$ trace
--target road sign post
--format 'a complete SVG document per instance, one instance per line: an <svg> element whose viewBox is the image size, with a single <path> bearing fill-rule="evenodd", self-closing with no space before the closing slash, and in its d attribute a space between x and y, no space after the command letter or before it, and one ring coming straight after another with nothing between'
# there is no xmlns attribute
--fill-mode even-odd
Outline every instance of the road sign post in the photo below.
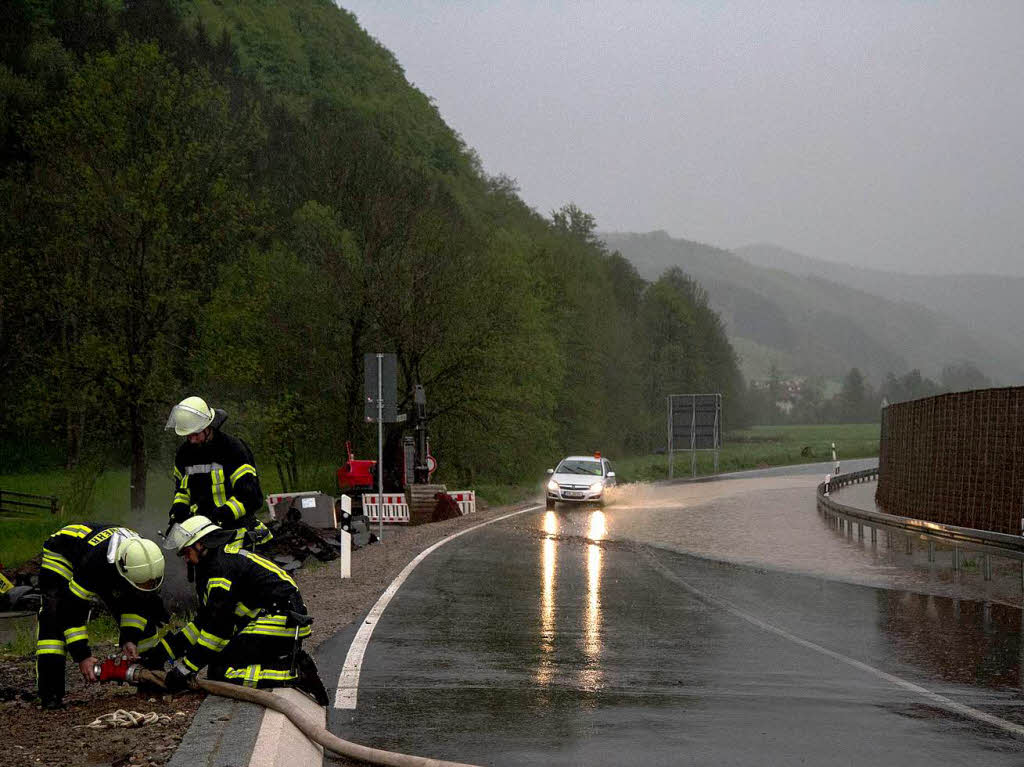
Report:
<svg viewBox="0 0 1024 767"><path fill-rule="evenodd" d="M397 359L395 354L377 353L366 353L364 357L364 382L365 404L364 414L367 422L376 422L378 434L377 487L378 498L383 498L383 426L385 422L393 423L398 421L397 406ZM380 517L378 539L382 541L383 521L383 513Z"/></svg>

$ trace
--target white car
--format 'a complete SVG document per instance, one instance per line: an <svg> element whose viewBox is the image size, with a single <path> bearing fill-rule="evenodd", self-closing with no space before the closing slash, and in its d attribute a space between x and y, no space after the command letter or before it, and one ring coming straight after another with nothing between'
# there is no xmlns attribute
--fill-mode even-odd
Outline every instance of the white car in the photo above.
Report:
<svg viewBox="0 0 1024 767"><path fill-rule="evenodd" d="M616 485L615 474L608 460L604 458L598 453L592 456L568 456L559 463L556 468L547 470L550 477L546 487L546 508L551 509L557 502L594 503L603 504L605 488Z"/></svg>

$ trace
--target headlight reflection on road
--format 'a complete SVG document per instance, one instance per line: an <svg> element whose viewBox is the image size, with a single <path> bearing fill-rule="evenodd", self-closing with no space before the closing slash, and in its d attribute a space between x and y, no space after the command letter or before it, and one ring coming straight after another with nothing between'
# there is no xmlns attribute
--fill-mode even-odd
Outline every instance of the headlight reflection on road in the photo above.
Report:
<svg viewBox="0 0 1024 767"><path fill-rule="evenodd" d="M558 532L558 519L554 511L547 511L542 525L547 536L542 542L542 581L540 627L540 647L542 655L534 679L541 684L547 684L554 674L554 664L551 656L554 650L555 617L554 590L557 560L556 555L556 542L553 538Z"/></svg>
<svg viewBox="0 0 1024 767"><path fill-rule="evenodd" d="M607 531L605 514L599 510L595 510L590 514L588 537L591 541L598 541L603 540L606 535Z"/></svg>
<svg viewBox="0 0 1024 767"><path fill-rule="evenodd" d="M601 645L601 614L600 591L603 551L599 545L592 543L587 545L587 600L584 617L583 651L587 658L587 665L580 673L580 683L583 688L591 690L599 688L603 680L603 672L600 665Z"/></svg>
<svg viewBox="0 0 1024 767"><path fill-rule="evenodd" d="M547 511L544 518L543 527L544 532L549 536L553 536L558 534L558 521L556 513L553 511Z"/></svg>

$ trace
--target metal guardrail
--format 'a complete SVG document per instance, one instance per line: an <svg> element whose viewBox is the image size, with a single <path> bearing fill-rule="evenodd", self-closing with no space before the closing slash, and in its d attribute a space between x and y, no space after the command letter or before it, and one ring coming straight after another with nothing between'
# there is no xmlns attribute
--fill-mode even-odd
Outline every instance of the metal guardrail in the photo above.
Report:
<svg viewBox="0 0 1024 767"><path fill-rule="evenodd" d="M819 511L841 528L845 527L848 535L852 535L854 523L858 526L858 539L864 539L864 527L869 527L872 545L877 543L877 531L884 528L890 536L894 531L903 534L906 539L907 553L912 553L913 541L924 540L928 543L928 561L934 563L936 545L941 544L952 547L952 567L956 572L962 568L961 550L980 552L983 556L982 566L985 580L992 580L991 554L1024 562L1024 537L995 532L948 525L848 506L830 497L831 492L852 484L877 479L878 468L839 475L817 486L817 503ZM1022 564L1021 575L1024 590L1024 564Z"/></svg>
<svg viewBox="0 0 1024 767"><path fill-rule="evenodd" d="M56 515L61 511L58 496L45 496L4 490L0 490L0 516L22 516L31 514L38 509L47 510Z"/></svg>

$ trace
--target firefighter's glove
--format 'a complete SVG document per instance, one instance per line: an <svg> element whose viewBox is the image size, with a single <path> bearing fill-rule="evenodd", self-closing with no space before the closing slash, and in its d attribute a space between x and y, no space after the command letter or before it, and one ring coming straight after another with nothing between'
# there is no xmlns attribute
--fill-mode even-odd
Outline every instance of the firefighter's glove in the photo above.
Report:
<svg viewBox="0 0 1024 767"><path fill-rule="evenodd" d="M216 508L211 514L211 521L223 528L229 528L233 527L236 521L233 512L229 506L224 505Z"/></svg>
<svg viewBox="0 0 1024 767"><path fill-rule="evenodd" d="M194 680L195 674L188 669L181 661L177 661L166 674L164 680L164 684L168 693L175 693L187 689L192 681Z"/></svg>
<svg viewBox="0 0 1024 767"><path fill-rule="evenodd" d="M189 514L189 509L183 504L180 503L173 505L169 513L169 526L176 523L180 524L188 518Z"/></svg>

